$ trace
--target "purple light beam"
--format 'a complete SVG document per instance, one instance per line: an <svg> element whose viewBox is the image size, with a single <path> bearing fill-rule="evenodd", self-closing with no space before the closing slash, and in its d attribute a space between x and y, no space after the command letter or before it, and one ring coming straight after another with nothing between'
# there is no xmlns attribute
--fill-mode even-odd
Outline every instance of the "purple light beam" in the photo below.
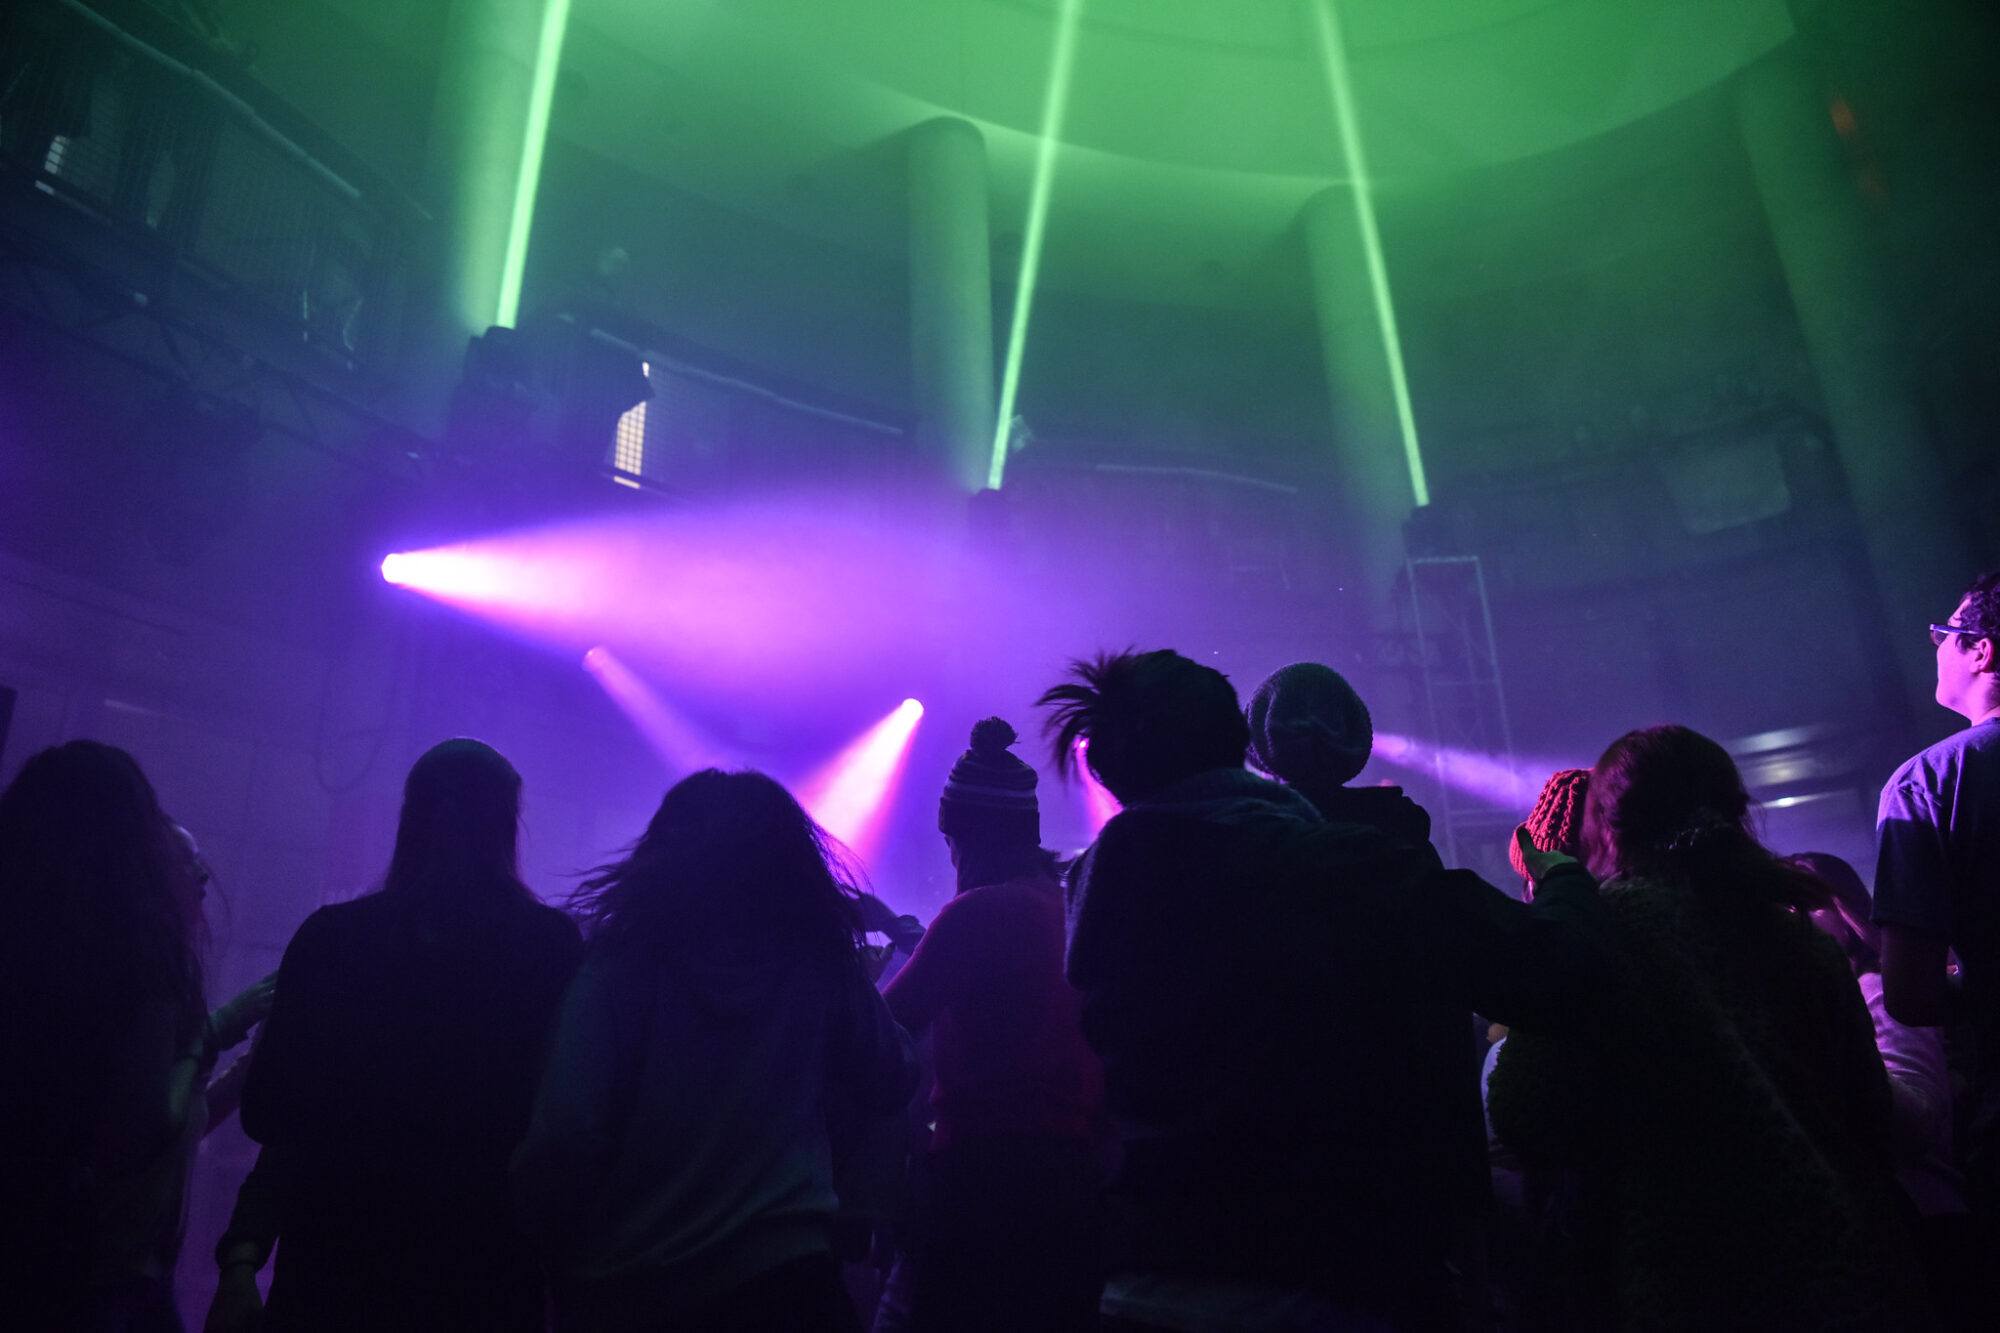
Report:
<svg viewBox="0 0 2000 1333"><path fill-rule="evenodd" d="M734 768L736 758L719 750L699 728L671 707L663 697L606 646L592 647L582 658L583 667L599 684L676 776L708 767Z"/></svg>
<svg viewBox="0 0 2000 1333"><path fill-rule="evenodd" d="M805 781L799 787L801 803L824 828L865 862L872 856L905 767L911 742L924 711L921 701L908 698Z"/></svg>

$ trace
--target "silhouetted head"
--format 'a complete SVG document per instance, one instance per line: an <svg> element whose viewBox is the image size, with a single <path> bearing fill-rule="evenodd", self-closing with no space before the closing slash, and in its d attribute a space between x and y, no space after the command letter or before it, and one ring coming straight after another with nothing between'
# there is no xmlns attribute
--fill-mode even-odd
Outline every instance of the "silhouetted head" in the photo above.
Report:
<svg viewBox="0 0 2000 1333"><path fill-rule="evenodd" d="M599 869L579 890L576 901L596 938L622 937L661 947L682 945L710 957L732 958L797 949L852 952L861 931L856 889L840 866L832 841L783 785L761 772L706 769L687 776L668 791L638 842L624 859Z"/></svg>
<svg viewBox="0 0 2000 1333"><path fill-rule="evenodd" d="M1805 906L1815 894L1805 876L1780 864L1758 843L1750 822L1750 799L1733 760L1721 745L1685 726L1661 725L1628 732L1606 750L1589 773L1584 832L1588 865L1602 879L1618 874L1644 874L1683 883L1704 895L1739 895L1795 907Z"/></svg>
<svg viewBox="0 0 2000 1333"><path fill-rule="evenodd" d="M97 742L79 739L31 756L0 797L0 1060L11 1075L3 1118L6 1134L19 1150L10 1154L5 1184L4 1235L0 1284L9 1313L33 1315L34 1295L82 1291L95 1254L76 1206L92 1196L78 1184L104 1168L105 1134L128 1138L134 1054L166 1053L195 1041L206 1022L200 962L203 933L198 891L149 781L128 753ZM68 1320L41 1323L30 1317L28 1327L70 1327ZM166 1088L153 1089L165 1111Z"/></svg>
<svg viewBox="0 0 2000 1333"><path fill-rule="evenodd" d="M940 798L938 828L959 847L981 853L1032 852L1039 848L1040 834L1036 769L1009 752L1018 737L1011 725L998 717L989 717L973 725L969 746L954 763Z"/></svg>
<svg viewBox="0 0 2000 1333"><path fill-rule="evenodd" d="M1257 686L1246 711L1251 761L1262 772L1307 791L1343 786L1360 773L1372 752L1372 720L1364 703L1342 675L1321 663L1299 662L1278 669Z"/></svg>
<svg viewBox="0 0 2000 1333"><path fill-rule="evenodd" d="M200 887L188 872L151 784L128 752L93 741L78 739L31 756L0 799L0 901L4 901L10 931L25 949L77 949L104 959L112 984L136 983L150 993L199 998Z"/></svg>
<svg viewBox="0 0 2000 1333"><path fill-rule="evenodd" d="M173 1041L190 1041L206 1020L200 962L202 931L198 889L188 873L150 783L127 752L92 741L74 741L34 754L0 797L0 1058L19 1073L18 1091L10 1091L9 1123L32 1138L36 1172L57 1172L86 1160L101 1129L106 1097L135 1032L156 1032L161 1005L178 1018ZM42 1187L8 1179L30 1199Z"/></svg>
<svg viewBox="0 0 2000 1333"><path fill-rule="evenodd" d="M1058 772L1069 774L1078 740L1084 741L1089 769L1122 805L1131 805L1187 778L1210 770L1242 767L1250 736L1233 688L1223 674L1167 650L1110 654L1071 663L1072 681L1052 687L1037 702L1053 710L1047 722Z"/></svg>
<svg viewBox="0 0 2000 1333"><path fill-rule="evenodd" d="M407 776L393 855L383 892L446 911L471 910L499 901L517 901L529 896L518 875L518 839L522 785L520 776L505 758L483 742L461 738L439 743L419 758Z"/></svg>

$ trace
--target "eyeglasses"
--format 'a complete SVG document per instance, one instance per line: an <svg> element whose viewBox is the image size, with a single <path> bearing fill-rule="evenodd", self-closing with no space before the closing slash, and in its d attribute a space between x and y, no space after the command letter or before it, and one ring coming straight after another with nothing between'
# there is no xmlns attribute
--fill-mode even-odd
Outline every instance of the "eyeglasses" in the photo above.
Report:
<svg viewBox="0 0 2000 1333"><path fill-rule="evenodd" d="M1929 627L1931 643L1935 646L1941 646L1945 638L1952 635L1970 635L1978 637L1988 637L1984 632L1972 627L1932 624Z"/></svg>

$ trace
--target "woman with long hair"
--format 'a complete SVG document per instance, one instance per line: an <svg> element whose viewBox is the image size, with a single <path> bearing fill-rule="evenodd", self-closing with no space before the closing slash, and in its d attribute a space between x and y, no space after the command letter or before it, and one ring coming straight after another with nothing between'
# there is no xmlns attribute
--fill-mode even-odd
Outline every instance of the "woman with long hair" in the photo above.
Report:
<svg viewBox="0 0 2000 1333"><path fill-rule="evenodd" d="M203 1086L218 1052L241 1040L262 1012L254 1000L234 1001L210 1019L203 1002L201 888L143 771L125 750L81 739L45 750L30 758L0 798L0 1065L16 1076L0 1120L0 1320L12 1329L178 1330L170 1280L182 1233L186 1179L195 1146L209 1124Z"/></svg>
<svg viewBox="0 0 2000 1333"><path fill-rule="evenodd" d="M581 952L577 928L565 915L538 902L517 875L521 777L500 754L478 741L446 740L423 755L408 774L392 860L378 892L313 912L293 936L278 973L278 995L245 1090L241 1116L248 1135L282 1154L287 1172L267 1326L272 1329L539 1329L544 1287L526 1242L512 1220L506 1177L507 1157L524 1132L548 1024Z"/></svg>
<svg viewBox="0 0 2000 1333"><path fill-rule="evenodd" d="M1659 1329L1884 1328L1900 1324L1904 1253L1889 1162L1889 1091L1866 1009L1839 948L1815 928L1805 910L1820 894L1811 880L1764 849L1752 830L1750 801L1734 762L1719 744L1683 726L1655 726L1621 736L1589 771L1582 844L1615 924L1622 979L1609 993L1577 998L1595 1017L1587 1036L1556 1039L1516 1027L1492 1072L1489 1105L1498 1133L1530 1164L1579 1167L1604 1203L1614 1317L1621 1326ZM1525 863L1539 876L1559 857L1523 847Z"/></svg>
<svg viewBox="0 0 2000 1333"><path fill-rule="evenodd" d="M577 898L590 935L587 956L564 1002L529 1133L513 1160L516 1193L553 1262L560 1327L592 1330L857 1329L827 1234L835 1209L828 1118L883 1116L908 1102L918 1073L911 1048L870 983L859 956L856 896L827 837L780 784L759 772L697 771L673 787L628 855L587 879Z"/></svg>

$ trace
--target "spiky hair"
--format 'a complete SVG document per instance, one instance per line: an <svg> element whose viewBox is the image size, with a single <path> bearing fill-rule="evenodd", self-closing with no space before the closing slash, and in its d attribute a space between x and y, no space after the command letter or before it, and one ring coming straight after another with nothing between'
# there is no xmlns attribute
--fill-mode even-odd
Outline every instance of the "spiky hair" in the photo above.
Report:
<svg viewBox="0 0 2000 1333"><path fill-rule="evenodd" d="M1052 710L1045 724L1058 774L1071 774L1079 742L1087 742L1087 764L1113 795L1126 802L1194 774L1216 768L1241 767L1250 737L1227 677L1170 650L1124 651L1071 662L1071 680L1049 688L1037 703Z"/></svg>

